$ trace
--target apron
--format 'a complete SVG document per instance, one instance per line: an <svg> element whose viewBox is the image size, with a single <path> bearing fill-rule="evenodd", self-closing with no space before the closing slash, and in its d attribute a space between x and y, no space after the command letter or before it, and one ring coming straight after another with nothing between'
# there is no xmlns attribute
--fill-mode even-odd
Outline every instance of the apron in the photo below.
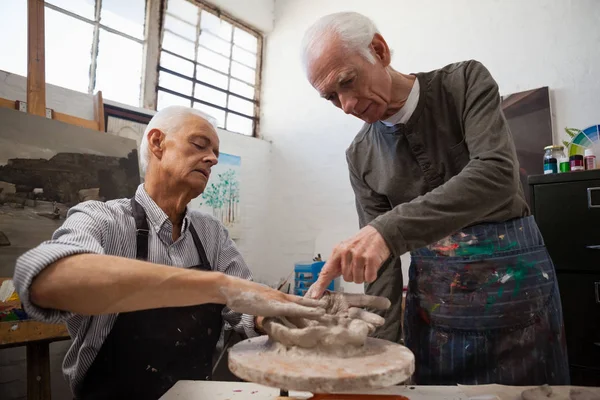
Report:
<svg viewBox="0 0 600 400"><path fill-rule="evenodd" d="M78 398L82 400L95 399L157 399L167 391L179 380L210 380L212 372L212 357L222 329L222 313L223 305L211 304L204 304L195 306L163 308L123 313L119 314L111 330L86 374ZM148 260L149 227L144 209L132 198L131 203L137 231L137 241L136 258L140 260ZM190 231L200 258L201 264L191 268L208 271L212 270L201 242L193 226L190 223Z"/></svg>
<svg viewBox="0 0 600 400"><path fill-rule="evenodd" d="M415 384L423 385L488 384L494 383L508 385L568 385L570 381L561 305L555 270L534 219L530 216L501 223L481 224L467 228L436 243L412 252L404 323L406 344L416 356L416 369L413 379Z"/></svg>

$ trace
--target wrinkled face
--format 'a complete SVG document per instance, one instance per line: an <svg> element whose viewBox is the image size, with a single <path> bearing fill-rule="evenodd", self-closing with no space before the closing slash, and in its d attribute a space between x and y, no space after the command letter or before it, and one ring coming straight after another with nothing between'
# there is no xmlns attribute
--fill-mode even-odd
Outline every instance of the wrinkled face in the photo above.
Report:
<svg viewBox="0 0 600 400"><path fill-rule="evenodd" d="M206 186L211 172L211 168L218 163L219 147L219 139L215 130L209 122L196 115L188 115L166 136L159 131L160 139L160 147L153 146L153 142L150 138L150 148L158 158L158 165L162 177L170 180L170 184L177 187L181 186L191 190L198 195L202 193Z"/></svg>
<svg viewBox="0 0 600 400"><path fill-rule="evenodd" d="M320 56L311 63L308 69L308 77L311 84L320 94L324 98L343 110L346 114L351 114L368 123L372 123L385 118L391 99L391 78L386 68L389 64L389 49L380 35L375 35L371 46L371 50L376 59L375 65L358 52L350 53L343 47L337 39L330 39L328 44L324 48Z"/></svg>

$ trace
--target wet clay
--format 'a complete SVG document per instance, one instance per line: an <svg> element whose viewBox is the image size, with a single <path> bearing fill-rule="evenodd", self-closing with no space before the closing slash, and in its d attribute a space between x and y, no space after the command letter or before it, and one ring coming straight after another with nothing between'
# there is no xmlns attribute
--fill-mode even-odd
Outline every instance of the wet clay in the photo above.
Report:
<svg viewBox="0 0 600 400"><path fill-rule="evenodd" d="M369 307L379 309L386 309L391 304L387 298L366 295L326 292L324 296L319 300L320 306L326 313L313 319L283 317L269 318L265 319L264 326L266 332L275 343L274 350L281 355L298 356L319 355L341 357L351 357L359 355L364 351L363 347L369 334L373 333L376 327L383 325L384 319L378 315L366 311L358 307Z"/></svg>

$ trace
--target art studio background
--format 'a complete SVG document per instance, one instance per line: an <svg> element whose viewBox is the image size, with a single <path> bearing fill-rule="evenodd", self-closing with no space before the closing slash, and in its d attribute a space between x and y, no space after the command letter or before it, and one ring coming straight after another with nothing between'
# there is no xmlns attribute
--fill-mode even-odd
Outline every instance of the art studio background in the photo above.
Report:
<svg viewBox="0 0 600 400"><path fill-rule="evenodd" d="M331 12L353 10L371 16L394 51L392 66L405 73L435 69L456 61L474 59L481 61L497 80L525 174L542 173L543 146L571 139L564 129L570 127L581 129L600 123L600 66L600 29L589 29L600 21L600 8L595 0L549 2L536 0L526 2L483 0L372 1L344 0L213 0L209 3L259 35L249 67L236 77L249 88L253 108L224 103L233 116L220 123L219 133L223 157L204 197L191 204L217 214L227 225L257 281L275 286L289 275L297 262L310 261L319 252L325 259L335 244L358 231L358 222L344 152L363 123L326 104L306 81L299 59L300 43L305 28L318 17ZM89 82L89 48L77 54L77 44L70 47L69 59L81 60L67 65L61 65L65 37L52 33L52 22L47 23L47 69L46 106L56 112L87 120L95 119L94 92L103 91L107 144L121 138L128 148L136 148L153 110L141 107L171 103L170 91L184 91L171 73L173 65L148 63L159 55L145 53L147 41L160 40L160 35L152 30L161 14L159 2L138 0L146 14L135 14L134 6L105 0L101 3L122 21L141 23L141 34L127 32L136 50L109 53L117 67L103 63L110 40L106 38L94 65L99 75ZM10 34L14 40L0 42L0 99L26 101L26 28L15 27L15 21L26 21L26 0L4 0L0 6L0 32L15 28L22 34ZM24 398L24 351L17 349L0 352L0 399ZM67 398L68 389L59 369L68 342L51 344L52 385L55 398ZM133 94L122 95L108 77L129 73L127 81L140 82ZM94 0L70 1L48 1L47 14L67 19L57 8L68 8L77 3L93 7ZM7 247L0 247L0 277L12 276L13 264L3 259ZM191 96L207 102L219 101L197 89ZM360 292L363 286L340 282L340 290ZM101 152L81 143L80 153L97 154ZM0 147L9 131L2 123L0 127ZM403 255L405 282L411 257ZM77 152L78 142L71 142L66 151ZM66 72L54 74L53 65L60 65ZM84 7L68 9L73 13L87 13ZM0 150L0 165L13 156L5 156ZM217 110L215 117L225 119L225 112ZM200 101L198 108L210 108ZM77 79L85 82L77 87Z"/></svg>

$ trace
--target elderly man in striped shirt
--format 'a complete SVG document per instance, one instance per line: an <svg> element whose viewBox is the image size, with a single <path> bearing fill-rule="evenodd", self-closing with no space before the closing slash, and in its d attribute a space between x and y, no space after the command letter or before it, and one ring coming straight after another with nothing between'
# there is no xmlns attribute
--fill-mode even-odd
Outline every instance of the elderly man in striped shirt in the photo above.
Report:
<svg viewBox="0 0 600 400"><path fill-rule="evenodd" d="M132 199L122 199L105 202L87 201L72 208L67 219L50 240L22 255L17 262L14 281L27 312L34 318L49 322L66 321L73 341L64 361L63 370L77 399L158 398L180 379L210 379L213 353L225 319L234 329L256 337L255 324L261 320L249 315L314 317L323 313L317 301L284 294L250 281L251 274L234 243L220 222L208 215L187 208L188 203L203 192L219 153L219 141L213 120L199 111L183 107L169 107L158 112L148 125L140 147L140 155L145 178Z"/></svg>

